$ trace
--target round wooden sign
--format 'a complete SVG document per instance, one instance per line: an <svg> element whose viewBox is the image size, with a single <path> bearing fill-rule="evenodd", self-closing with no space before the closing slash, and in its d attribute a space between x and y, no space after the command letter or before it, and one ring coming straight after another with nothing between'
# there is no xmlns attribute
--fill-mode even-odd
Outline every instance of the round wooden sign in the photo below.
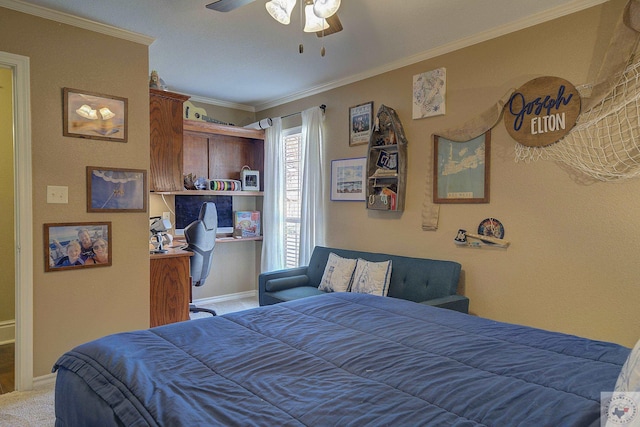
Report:
<svg viewBox="0 0 640 427"><path fill-rule="evenodd" d="M507 130L513 139L526 146L535 147L542 147L555 143L567 134L574 126L580 112L581 104L580 96L575 87L569 81L556 77L540 77L526 83L513 93L504 110L504 123Z"/></svg>

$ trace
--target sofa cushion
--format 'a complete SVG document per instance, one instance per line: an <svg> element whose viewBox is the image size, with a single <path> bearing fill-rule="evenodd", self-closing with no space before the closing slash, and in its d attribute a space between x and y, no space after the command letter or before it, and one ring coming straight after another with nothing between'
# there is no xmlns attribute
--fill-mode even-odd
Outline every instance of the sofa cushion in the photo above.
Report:
<svg viewBox="0 0 640 427"><path fill-rule="evenodd" d="M391 275L392 264L391 260L380 262L373 262L358 258L351 288L351 292L364 293L372 294L382 296L387 296L388 292Z"/></svg>
<svg viewBox="0 0 640 427"><path fill-rule="evenodd" d="M318 287L319 290L327 292L347 292L351 283L354 270L356 266L356 259L343 258L334 253L330 253L328 258L320 284Z"/></svg>

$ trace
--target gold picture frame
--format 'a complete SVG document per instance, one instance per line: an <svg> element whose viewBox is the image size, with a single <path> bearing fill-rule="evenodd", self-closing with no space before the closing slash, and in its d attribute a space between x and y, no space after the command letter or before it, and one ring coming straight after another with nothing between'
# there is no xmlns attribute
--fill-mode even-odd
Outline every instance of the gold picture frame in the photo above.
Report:
<svg viewBox="0 0 640 427"><path fill-rule="evenodd" d="M63 136L120 142L127 142L128 136L128 100L125 98L70 88L63 88Z"/></svg>

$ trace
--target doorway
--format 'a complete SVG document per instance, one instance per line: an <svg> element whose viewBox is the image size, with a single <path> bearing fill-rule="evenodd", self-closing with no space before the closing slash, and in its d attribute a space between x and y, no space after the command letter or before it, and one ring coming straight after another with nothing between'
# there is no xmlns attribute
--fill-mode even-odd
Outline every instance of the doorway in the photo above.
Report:
<svg viewBox="0 0 640 427"><path fill-rule="evenodd" d="M14 272L14 326L13 330L14 340L14 389L19 391L33 389L33 246L31 152L30 78L29 58L0 51L0 67L10 70L10 83L12 87L12 111L4 111L0 114L11 114L12 142L13 150L3 150L2 153L12 151L13 175L13 199L9 203L13 208L13 247L7 249L13 254Z"/></svg>
<svg viewBox="0 0 640 427"><path fill-rule="evenodd" d="M13 248L13 241L9 239L4 239L0 244L0 271L6 272L0 279L0 394L5 394L14 390L15 350L15 254ZM4 209L3 215L0 216L0 229L14 231L14 181L13 177L14 165L13 148L14 144L13 131L13 70L0 64L0 184L0 205L12 209ZM12 231L9 235L15 235Z"/></svg>

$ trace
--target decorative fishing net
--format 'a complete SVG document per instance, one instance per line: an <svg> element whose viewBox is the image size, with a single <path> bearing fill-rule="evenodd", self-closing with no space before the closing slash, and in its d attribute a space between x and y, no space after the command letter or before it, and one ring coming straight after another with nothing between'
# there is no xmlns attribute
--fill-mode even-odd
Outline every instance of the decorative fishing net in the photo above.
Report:
<svg viewBox="0 0 640 427"><path fill-rule="evenodd" d="M597 180L604 181L613 181L632 178L640 175L640 60L627 67L619 81L608 95L588 110L581 113L574 128L561 140L545 147L530 147L516 143L516 161L528 162L543 159L549 159L564 163Z"/></svg>

